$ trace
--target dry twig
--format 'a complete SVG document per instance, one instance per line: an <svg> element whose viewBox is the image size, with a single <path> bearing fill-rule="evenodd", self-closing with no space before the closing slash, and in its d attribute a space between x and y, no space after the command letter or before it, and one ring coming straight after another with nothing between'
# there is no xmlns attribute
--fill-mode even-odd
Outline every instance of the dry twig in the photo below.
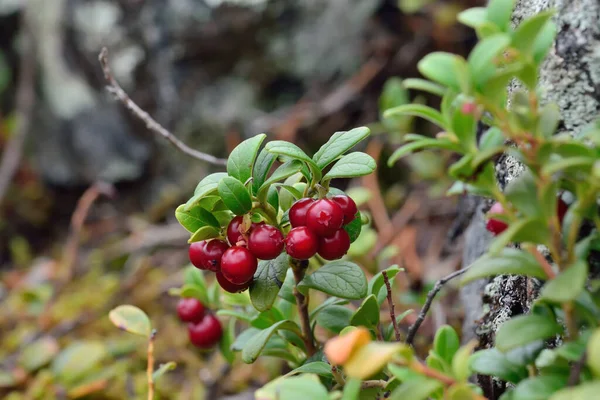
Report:
<svg viewBox="0 0 600 400"><path fill-rule="evenodd" d="M167 140L176 148L180 151L192 157L210 164L221 166L226 166L226 160L196 150L191 148L177 138L170 132L156 121L145 111L138 106L128 95L122 88L116 80L113 75L109 65L108 54L108 50L104 47L99 55L99 61L102 67L107 84L108 82L107 90L115 96L130 112L134 116L144 122L147 128L156 134L161 136Z"/></svg>
<svg viewBox="0 0 600 400"><path fill-rule="evenodd" d="M398 325L395 314L395 307L392 296L392 291L390 282L386 271L382 271L382 274L387 291L387 299L389 304L390 314L395 334L396 341L400 341L401 339L400 331Z"/></svg>

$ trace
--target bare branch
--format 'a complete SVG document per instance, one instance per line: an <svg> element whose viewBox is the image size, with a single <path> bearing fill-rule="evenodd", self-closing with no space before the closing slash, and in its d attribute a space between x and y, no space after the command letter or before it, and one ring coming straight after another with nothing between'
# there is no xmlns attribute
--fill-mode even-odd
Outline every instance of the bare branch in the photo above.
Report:
<svg viewBox="0 0 600 400"><path fill-rule="evenodd" d="M306 260L298 261L300 260L294 260L290 258L290 262L296 283L293 290L293 293L296 299L297 306L300 319L303 336L303 339L308 355L312 356L316 351L312 329L311 328L308 307L308 292L305 296L297 289L297 284L301 282L304 276L308 263Z"/></svg>
<svg viewBox="0 0 600 400"><path fill-rule="evenodd" d="M437 293L442 289L444 285L453 279L463 274L468 270L470 266L468 266L460 270L454 272L444 277L437 281L433 288L429 292L427 296L426 301L421 310L415 322L409 328L407 336L406 343L412 346L414 341L414 338L418 330L425 318Z"/></svg>
<svg viewBox="0 0 600 400"><path fill-rule="evenodd" d="M99 55L99 61L102 67L107 84L108 82L107 90L115 96L129 111L134 116L144 122L147 128L156 134L161 136L167 140L176 148L180 151L192 157L210 164L221 166L226 166L226 160L196 150L191 148L177 138L170 132L157 122L145 111L138 106L128 95L122 88L116 80L113 75L109 65L108 54L108 50L104 46Z"/></svg>
<svg viewBox="0 0 600 400"><path fill-rule="evenodd" d="M386 271L382 271L382 274L387 291L387 299L389 304L390 314L395 334L396 341L400 341L401 339L400 331L398 325L395 314L395 307L392 296L392 291L390 282Z"/></svg>

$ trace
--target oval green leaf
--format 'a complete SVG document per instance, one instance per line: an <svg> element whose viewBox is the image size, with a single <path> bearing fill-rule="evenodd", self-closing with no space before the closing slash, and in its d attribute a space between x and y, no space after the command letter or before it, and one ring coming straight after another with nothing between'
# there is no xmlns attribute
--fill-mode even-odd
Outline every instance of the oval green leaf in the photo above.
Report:
<svg viewBox="0 0 600 400"><path fill-rule="evenodd" d="M546 316L531 314L533 315L519 315L503 323L500 327L496 335L496 347L501 351L505 352L517 347L522 346L537 340L544 340L555 336L561 333L563 329L554 318Z"/></svg>
<svg viewBox="0 0 600 400"><path fill-rule="evenodd" d="M420 117L429 121L435 124L441 128L446 130L446 124L442 115L439 111L427 106L419 104L406 104L386 110L384 113L384 118L387 118L399 115L407 115Z"/></svg>
<svg viewBox="0 0 600 400"><path fill-rule="evenodd" d="M365 275L361 268L357 265L348 261L334 261L327 264L304 278L297 286L302 289L310 288L318 290L333 296L348 299L361 299L366 297L368 285Z"/></svg>
<svg viewBox="0 0 600 400"><path fill-rule="evenodd" d="M118 328L127 332L147 337L150 337L152 329L150 321L146 313L137 307L130 305L122 305L115 308L109 312L109 317L112 323Z"/></svg>
<svg viewBox="0 0 600 400"><path fill-rule="evenodd" d="M586 262L582 260L578 260L575 264L570 266L556 277L545 284L541 291L540 299L557 303L563 303L571 301L578 297L583 290L588 276L588 266Z"/></svg>
<svg viewBox="0 0 600 400"><path fill-rule="evenodd" d="M262 312L271 308L284 282L289 264L287 254L283 253L273 260L262 260L258 263L258 267L249 290L252 303L257 310Z"/></svg>
<svg viewBox="0 0 600 400"><path fill-rule="evenodd" d="M236 215L243 215L252 209L252 201L249 193L243 183L236 179L231 177L225 177L220 182L218 186L218 192L226 206Z"/></svg>
<svg viewBox="0 0 600 400"><path fill-rule="evenodd" d="M243 141L237 146L233 150L230 154L227 161L227 173L241 182L244 183L251 177L255 160L260 146L266 137L266 134L260 134Z"/></svg>
<svg viewBox="0 0 600 400"><path fill-rule="evenodd" d="M352 178L367 175L373 172L376 168L376 161L370 156L361 152L355 152L344 156L338 161L337 161L325 176L324 179L345 178Z"/></svg>
<svg viewBox="0 0 600 400"><path fill-rule="evenodd" d="M527 252L517 249L507 248L502 250L497 256L485 255L476 260L469 268L469 269L463 276L460 283L464 285L472 281L483 278L499 275L517 274L546 280L547 276L533 255Z"/></svg>
<svg viewBox="0 0 600 400"><path fill-rule="evenodd" d="M218 237L220 233L218 229L212 226L205 226L200 228L195 232L193 233L187 243L191 243Z"/></svg>
<svg viewBox="0 0 600 400"><path fill-rule="evenodd" d="M323 169L332 162L345 153L361 141L368 137L370 133L369 127L358 127L346 132L336 132L331 137L313 156L313 160L319 168Z"/></svg>
<svg viewBox="0 0 600 400"><path fill-rule="evenodd" d="M264 348L267 342L276 331L280 329L286 329L301 335L299 328L296 323L288 320L275 323L267 329L262 330L252 335L245 344L242 351L242 359L244 362L249 364L254 362L258 357Z"/></svg>
<svg viewBox="0 0 600 400"><path fill-rule="evenodd" d="M201 207L197 206L186 210L186 205L180 205L176 210L175 215L180 224L187 230L192 233L205 226L220 227L219 223L212 213Z"/></svg>
<svg viewBox="0 0 600 400"><path fill-rule="evenodd" d="M228 173L221 172L217 172L219 173L214 173L207 176L200 181L195 189L193 198L192 196L185 205L185 209L189 209L196 205L199 200L206 196L216 193L218 185L222 178L226 177Z"/></svg>
<svg viewBox="0 0 600 400"><path fill-rule="evenodd" d="M368 328L372 328L376 327L379 322L379 313L380 315L379 305L374 295L370 295L365 299L361 305L352 316L350 321L351 325L356 326L363 326Z"/></svg>

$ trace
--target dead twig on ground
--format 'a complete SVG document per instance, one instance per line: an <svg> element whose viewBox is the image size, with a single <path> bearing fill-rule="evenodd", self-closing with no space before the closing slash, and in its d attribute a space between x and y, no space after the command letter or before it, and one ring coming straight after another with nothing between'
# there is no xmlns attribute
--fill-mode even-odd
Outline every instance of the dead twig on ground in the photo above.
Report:
<svg viewBox="0 0 600 400"><path fill-rule="evenodd" d="M156 121L145 111L138 106L128 95L122 88L116 80L113 75L109 65L108 52L107 48L103 48L99 55L99 61L102 67L107 84L108 82L107 90L115 96L129 111L134 116L144 122L147 128L154 133L161 136L170 142L177 149L187 155L199 160L215 165L222 166L226 166L226 160L196 150L191 148L177 138L170 132Z"/></svg>

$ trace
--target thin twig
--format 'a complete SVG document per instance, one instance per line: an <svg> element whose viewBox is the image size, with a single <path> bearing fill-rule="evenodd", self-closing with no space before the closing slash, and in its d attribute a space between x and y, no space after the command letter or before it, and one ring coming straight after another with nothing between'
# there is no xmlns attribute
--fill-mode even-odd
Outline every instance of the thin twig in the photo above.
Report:
<svg viewBox="0 0 600 400"><path fill-rule="evenodd" d="M16 104L15 108L16 124L13 132L4 150L0 164L0 202L2 201L11 182L17 170L21 160L23 148L26 136L30 128L35 101L35 92L34 88L35 78L36 56L33 36L31 29L29 18L30 12L26 10L23 14L22 19L22 53L20 59L19 67L20 75L16 91ZM33 7L26 7L29 9Z"/></svg>
<svg viewBox="0 0 600 400"><path fill-rule="evenodd" d="M587 358L587 353L584 353L580 358L580 359L575 362L571 369L567 384L567 386L574 386L578 384L580 380L580 376L584 365L586 364Z"/></svg>
<svg viewBox="0 0 600 400"><path fill-rule="evenodd" d="M177 138L170 132L156 121L145 111L138 106L128 95L122 88L116 80L113 75L109 65L108 54L107 48L103 48L99 55L99 61L102 67L106 81L108 82L107 90L111 93L137 118L144 122L147 128L151 131L161 136L169 141L172 145L185 154L202 161L215 165L222 166L226 166L226 160L196 150L191 148Z"/></svg>
<svg viewBox="0 0 600 400"><path fill-rule="evenodd" d="M296 299L297 306L300 319L303 336L303 339L308 355L311 356L316 352L312 330L310 324L310 320L308 306L308 294L305 296L298 290L297 285L303 279L307 265L305 261L300 261L291 259L291 264L296 284L294 287L293 292Z"/></svg>
<svg viewBox="0 0 600 400"><path fill-rule="evenodd" d="M382 389L386 387L388 383L388 381L384 380L366 380L368 381L363 381L360 386L361 390L373 388L382 388Z"/></svg>
<svg viewBox="0 0 600 400"><path fill-rule="evenodd" d="M401 340L400 330L397 323L395 313L395 307L392 296L392 290L390 282L386 271L382 271L382 274L387 291L387 298L389 306L390 314L395 334L396 342Z"/></svg>
<svg viewBox="0 0 600 400"><path fill-rule="evenodd" d="M331 371L334 378L336 382L339 386L343 387L345 383L345 379L344 378L338 369L337 366L333 365L331 367Z"/></svg>
<svg viewBox="0 0 600 400"><path fill-rule="evenodd" d="M541 254L537 248L533 246L528 246L527 249L536 259L540 264L542 268L550 280L556 277L556 273L554 271L552 267L545 257Z"/></svg>
<svg viewBox="0 0 600 400"><path fill-rule="evenodd" d="M429 292L427 296L426 301L421 310L416 320L410 327L407 334L406 343L412 346L416 334L427 314L435 297L445 284L451 280L463 274L468 270L470 266L468 266L460 270L454 272L438 280L434 286Z"/></svg>
<svg viewBox="0 0 600 400"><path fill-rule="evenodd" d="M147 377L148 391L148 395L147 400L153 400L154 396L154 382L153 378L154 366L154 340L156 335L156 331L157 330L153 329L150 336L148 343L147 354Z"/></svg>

